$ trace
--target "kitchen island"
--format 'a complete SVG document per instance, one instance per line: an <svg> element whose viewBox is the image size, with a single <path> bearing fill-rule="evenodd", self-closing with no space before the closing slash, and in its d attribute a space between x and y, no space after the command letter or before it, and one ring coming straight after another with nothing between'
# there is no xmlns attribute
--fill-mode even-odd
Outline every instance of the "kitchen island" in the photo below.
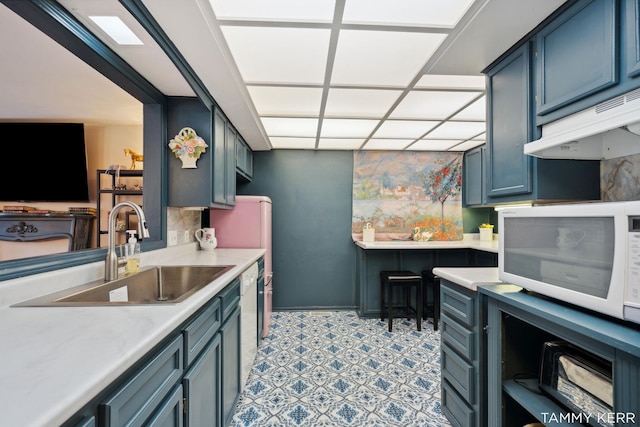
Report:
<svg viewBox="0 0 640 427"><path fill-rule="evenodd" d="M15 303L98 279L104 275L104 263L100 262L2 282L0 286L0 352L3 361L0 365L0 426L42 426L61 425L109 387L217 295L255 261L263 256L264 249L217 249L213 251L198 251L195 243L148 252L142 252L141 265L235 265L230 270L179 304L94 307L10 307Z"/></svg>
<svg viewBox="0 0 640 427"><path fill-rule="evenodd" d="M386 270L410 270L418 274L425 270L430 271L437 267L497 267L498 245L498 240L486 241L480 241L477 234L465 234L463 240L451 241L430 241L426 242L404 241L392 241L356 242L356 307L360 317L378 317L380 313L380 299L379 272Z"/></svg>

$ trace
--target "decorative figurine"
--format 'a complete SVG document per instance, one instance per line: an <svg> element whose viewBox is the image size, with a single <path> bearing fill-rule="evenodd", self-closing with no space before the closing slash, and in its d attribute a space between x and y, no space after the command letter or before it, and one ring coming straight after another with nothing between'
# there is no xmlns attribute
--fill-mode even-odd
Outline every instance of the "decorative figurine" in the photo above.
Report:
<svg viewBox="0 0 640 427"><path fill-rule="evenodd" d="M143 162L143 155L136 152L128 148L124 149L125 156L131 156L131 160L132 160L130 168L131 170L135 170L136 168L136 162Z"/></svg>

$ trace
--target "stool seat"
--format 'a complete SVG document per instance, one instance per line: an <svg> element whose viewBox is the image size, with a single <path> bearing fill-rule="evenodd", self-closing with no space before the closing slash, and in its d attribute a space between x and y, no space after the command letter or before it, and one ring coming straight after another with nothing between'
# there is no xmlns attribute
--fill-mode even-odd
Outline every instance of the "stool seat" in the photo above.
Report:
<svg viewBox="0 0 640 427"><path fill-rule="evenodd" d="M422 281L422 276L411 271L406 271L380 271L380 278L381 310L381 321L384 321L385 315L385 311L388 319L388 331L392 333L392 324L394 316L394 301L393 297L394 293L394 289L401 288L404 298L404 304L398 307L404 309L405 316L410 317L415 317L417 324L417 330L421 332L421 326L423 302L422 290L423 286ZM414 308L411 304L411 290L415 289L416 297L416 303Z"/></svg>

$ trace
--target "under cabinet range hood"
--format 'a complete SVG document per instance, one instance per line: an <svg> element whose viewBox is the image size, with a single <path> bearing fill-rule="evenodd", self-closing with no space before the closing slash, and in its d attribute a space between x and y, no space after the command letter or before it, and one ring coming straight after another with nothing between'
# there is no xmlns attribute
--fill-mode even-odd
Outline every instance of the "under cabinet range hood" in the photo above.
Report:
<svg viewBox="0 0 640 427"><path fill-rule="evenodd" d="M640 153L640 88L591 107L542 126L542 138L524 145L524 153L530 155L543 158L593 160L607 159Z"/></svg>

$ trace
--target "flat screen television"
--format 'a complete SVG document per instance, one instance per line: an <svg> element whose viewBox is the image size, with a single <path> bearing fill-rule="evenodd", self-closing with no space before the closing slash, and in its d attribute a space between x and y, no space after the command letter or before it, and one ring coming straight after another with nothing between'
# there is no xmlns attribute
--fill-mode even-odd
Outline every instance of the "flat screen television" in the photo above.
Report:
<svg viewBox="0 0 640 427"><path fill-rule="evenodd" d="M16 123L0 122L0 146L2 150L0 157L0 201L23 202L89 202L86 152L83 123Z"/></svg>

